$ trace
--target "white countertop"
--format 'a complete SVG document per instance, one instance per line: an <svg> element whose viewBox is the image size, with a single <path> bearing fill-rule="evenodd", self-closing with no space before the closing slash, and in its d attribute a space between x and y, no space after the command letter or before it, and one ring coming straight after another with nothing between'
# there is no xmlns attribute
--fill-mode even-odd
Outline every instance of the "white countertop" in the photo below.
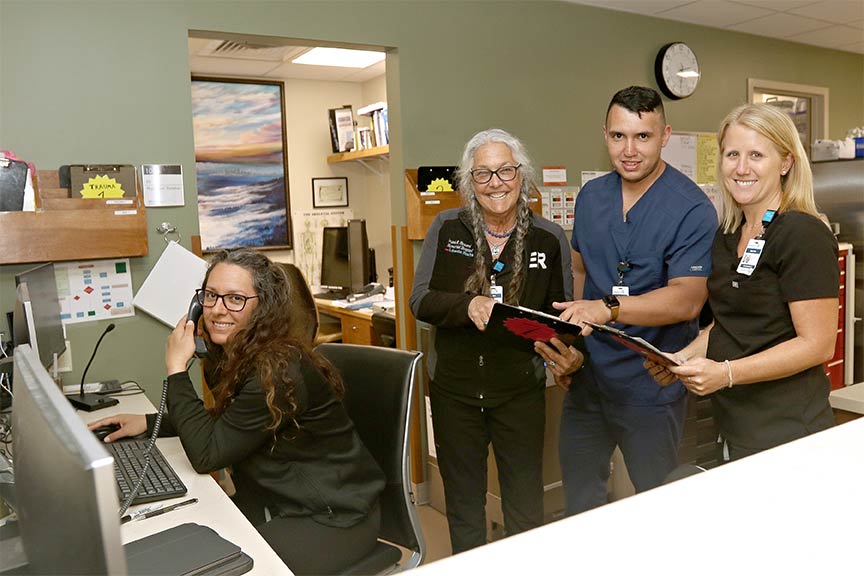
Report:
<svg viewBox="0 0 864 576"><path fill-rule="evenodd" d="M860 414L864 414L864 383L859 383L835 390L830 393L829 400L832 408Z"/></svg>
<svg viewBox="0 0 864 576"><path fill-rule="evenodd" d="M737 575L860 574L864 566L860 525L864 514L864 417L764 452L549 525L417 568L416 576L466 574L617 574L726 576Z"/></svg>

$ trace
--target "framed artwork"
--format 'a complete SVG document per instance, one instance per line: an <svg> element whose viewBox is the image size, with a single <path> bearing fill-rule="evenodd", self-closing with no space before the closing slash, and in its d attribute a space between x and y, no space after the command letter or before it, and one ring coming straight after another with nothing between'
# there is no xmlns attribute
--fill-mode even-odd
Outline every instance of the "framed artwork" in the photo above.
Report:
<svg viewBox="0 0 864 576"><path fill-rule="evenodd" d="M202 250L208 252L229 248L285 249L292 247L283 82L193 77L191 87L199 220Z"/></svg>
<svg viewBox="0 0 864 576"><path fill-rule="evenodd" d="M348 181L346 177L334 177L330 178L312 178L313 200L313 208L342 207L347 207L349 202L348 193Z"/></svg>

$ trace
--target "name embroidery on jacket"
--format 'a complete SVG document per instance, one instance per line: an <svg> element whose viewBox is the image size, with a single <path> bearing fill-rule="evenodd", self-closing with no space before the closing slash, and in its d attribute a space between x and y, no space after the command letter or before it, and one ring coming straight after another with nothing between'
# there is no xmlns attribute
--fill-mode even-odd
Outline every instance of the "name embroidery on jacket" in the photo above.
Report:
<svg viewBox="0 0 864 576"><path fill-rule="evenodd" d="M448 239L446 246L444 248L444 252L460 255L472 258L474 258L474 249L472 245L461 240Z"/></svg>

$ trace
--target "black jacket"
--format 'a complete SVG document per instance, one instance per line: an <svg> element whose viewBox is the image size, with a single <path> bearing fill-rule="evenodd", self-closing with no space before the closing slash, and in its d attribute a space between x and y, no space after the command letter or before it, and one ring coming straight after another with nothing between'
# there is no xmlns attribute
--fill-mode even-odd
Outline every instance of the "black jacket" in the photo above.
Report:
<svg viewBox="0 0 864 576"><path fill-rule="evenodd" d="M479 405L494 405L537 386L543 386L545 371L539 355L502 346L479 331L468 316L468 305L477 294L464 292L464 283L473 272L476 247L471 231L469 218L466 209L451 209L439 213L427 232L409 304L416 318L435 326L434 350L428 361L434 385L442 392ZM572 275L569 243L562 228L535 214L524 243L523 271L527 276L518 300L519 305L555 314L551 302L572 300ZM508 242L498 260L506 266L496 277L496 283L507 290L513 272L507 265L513 258L513 242ZM487 252L488 274L492 274L492 258L486 243L481 248Z"/></svg>
<svg viewBox="0 0 864 576"><path fill-rule="evenodd" d="M384 475L361 441L340 400L335 397L324 377L305 355L289 366L289 377L295 384L295 395L298 406L293 420L285 418L276 432L265 430L271 421L263 391L256 377L250 376L220 417L211 416L199 398L186 371L168 377L167 413L159 435L179 435L185 451L195 470L202 474L226 467L232 467L232 479L237 489L235 502L250 519L258 517L265 506L276 516L309 516L324 525L343 527L355 525L368 514L384 487ZM207 383L218 383L218 373L206 372ZM151 431L155 415L148 415L148 427Z"/></svg>

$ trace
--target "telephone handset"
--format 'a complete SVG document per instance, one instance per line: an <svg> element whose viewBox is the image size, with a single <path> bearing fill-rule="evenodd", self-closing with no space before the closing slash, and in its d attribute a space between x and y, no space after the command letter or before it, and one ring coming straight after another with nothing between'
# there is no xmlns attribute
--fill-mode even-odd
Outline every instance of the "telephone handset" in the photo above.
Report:
<svg viewBox="0 0 864 576"><path fill-rule="evenodd" d="M203 358L209 353L204 339L198 336L197 331L198 323L203 313L203 307L195 294L192 298L187 316L189 320L193 321L196 327L195 342L195 356L199 358Z"/></svg>

